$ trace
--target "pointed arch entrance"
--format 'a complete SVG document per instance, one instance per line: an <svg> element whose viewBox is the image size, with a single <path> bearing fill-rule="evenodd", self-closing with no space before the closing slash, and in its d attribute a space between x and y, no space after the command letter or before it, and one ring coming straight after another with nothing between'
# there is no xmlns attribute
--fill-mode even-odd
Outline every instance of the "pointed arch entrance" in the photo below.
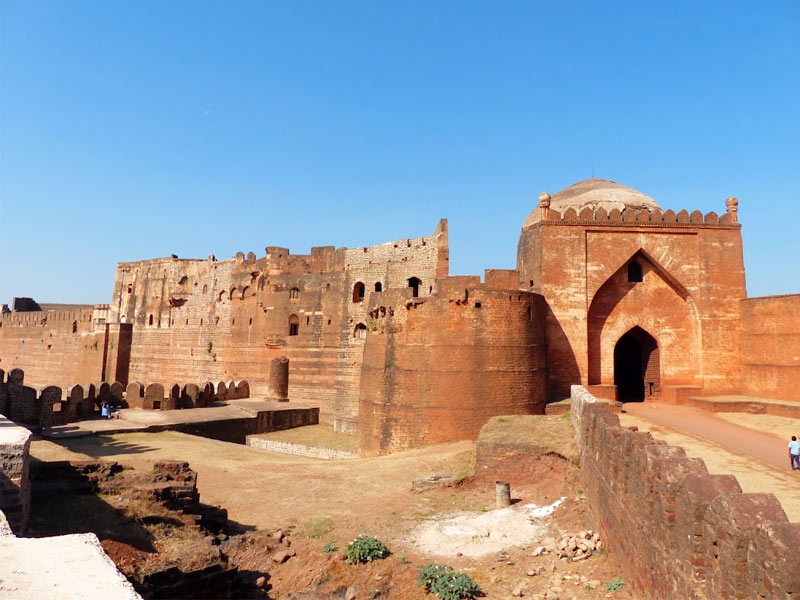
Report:
<svg viewBox="0 0 800 600"><path fill-rule="evenodd" d="M642 328L635 326L618 339L614 349L614 383L617 387L617 399L622 402L643 401L660 395L660 360L658 344L656 340Z"/></svg>

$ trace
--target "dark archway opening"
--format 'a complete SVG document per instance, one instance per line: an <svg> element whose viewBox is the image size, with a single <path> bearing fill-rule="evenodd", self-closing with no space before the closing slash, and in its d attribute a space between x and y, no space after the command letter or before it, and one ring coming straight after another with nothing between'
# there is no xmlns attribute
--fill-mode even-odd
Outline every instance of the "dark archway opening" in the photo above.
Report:
<svg viewBox="0 0 800 600"><path fill-rule="evenodd" d="M358 282L354 285L353 292L353 302L355 303L362 302L365 297L365 286L362 282Z"/></svg>
<svg viewBox="0 0 800 600"><path fill-rule="evenodd" d="M644 330L637 326L630 330L619 339L614 350L614 383L617 387L617 397L619 401L624 402L644 401L660 394L660 371L658 346L656 340Z"/></svg>
<svg viewBox="0 0 800 600"><path fill-rule="evenodd" d="M418 297L420 288L422 282L419 278L415 277L408 278L408 287L412 288L413 292L413 297Z"/></svg>

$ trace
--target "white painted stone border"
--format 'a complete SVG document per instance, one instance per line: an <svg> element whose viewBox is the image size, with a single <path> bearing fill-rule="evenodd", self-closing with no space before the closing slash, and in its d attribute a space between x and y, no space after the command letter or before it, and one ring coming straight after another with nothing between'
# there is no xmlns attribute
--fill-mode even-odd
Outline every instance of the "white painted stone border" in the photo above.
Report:
<svg viewBox="0 0 800 600"><path fill-rule="evenodd" d="M340 460L353 459L358 457L357 452L304 445L267 439L257 436L247 436L246 441L247 445L254 448L275 452L289 454L325 459Z"/></svg>

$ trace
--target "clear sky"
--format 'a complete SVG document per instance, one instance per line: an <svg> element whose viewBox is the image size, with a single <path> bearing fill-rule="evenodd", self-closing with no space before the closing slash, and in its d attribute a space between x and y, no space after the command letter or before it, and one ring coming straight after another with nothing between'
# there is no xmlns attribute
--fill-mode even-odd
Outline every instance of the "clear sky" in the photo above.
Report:
<svg viewBox="0 0 800 600"><path fill-rule="evenodd" d="M227 258L240 250L263 256L265 245L286 246L299 255L315 245L359 246L430 234L441 216L450 219L451 274L482 274L484 268L514 268L520 226L543 190L552 193L592 174L640 189L666 208L724 212L725 197L739 196L749 296L800 292L800 84L800 1L759 2L613 2L329 1L135 2L0 0L0 303L25 295L44 302L110 302L116 262L166 256Z"/></svg>

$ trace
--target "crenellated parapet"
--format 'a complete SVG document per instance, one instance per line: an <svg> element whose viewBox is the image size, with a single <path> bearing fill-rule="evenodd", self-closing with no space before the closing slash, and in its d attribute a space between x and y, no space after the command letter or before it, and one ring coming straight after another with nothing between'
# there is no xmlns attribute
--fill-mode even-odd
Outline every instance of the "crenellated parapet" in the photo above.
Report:
<svg viewBox="0 0 800 600"><path fill-rule="evenodd" d="M737 218L738 208L738 201L734 196L726 200L726 212L721 215L713 211L704 214L698 210L690 211L683 209L676 212L670 209L665 211L652 207L615 209L607 210L602 207L585 207L579 210L570 206L562 212L552 209L550 197L547 193L540 195L536 218L526 223L522 230L530 228L535 224L554 225L564 225L636 227L702 227L741 228Z"/></svg>

